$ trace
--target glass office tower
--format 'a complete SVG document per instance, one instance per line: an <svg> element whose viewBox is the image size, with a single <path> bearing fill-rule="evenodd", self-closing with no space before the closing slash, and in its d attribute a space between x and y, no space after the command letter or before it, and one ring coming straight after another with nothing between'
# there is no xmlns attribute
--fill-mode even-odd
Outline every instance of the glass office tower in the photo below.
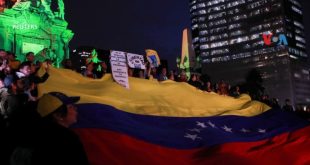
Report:
<svg viewBox="0 0 310 165"><path fill-rule="evenodd" d="M191 13L193 43L195 50L196 56L200 56L202 67L202 72L210 75L213 81L225 80L233 84L241 83L244 79L246 73L253 68L259 69L264 79L265 92L272 97L276 97L282 102L287 98L296 104L310 104L310 77L309 73L310 69L308 56L306 52L306 45L302 15L301 3L297 0L190 0L190 15Z"/></svg>

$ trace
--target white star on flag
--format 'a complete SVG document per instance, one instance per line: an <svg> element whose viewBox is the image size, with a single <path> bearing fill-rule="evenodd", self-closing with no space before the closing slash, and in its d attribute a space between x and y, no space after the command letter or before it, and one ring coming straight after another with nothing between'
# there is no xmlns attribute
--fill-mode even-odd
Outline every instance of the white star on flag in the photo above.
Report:
<svg viewBox="0 0 310 165"><path fill-rule="evenodd" d="M196 123L198 123L195 125L202 127L202 128L206 128L207 126L204 124L206 123L200 122L197 121Z"/></svg>
<svg viewBox="0 0 310 165"><path fill-rule="evenodd" d="M195 134L196 135L186 134L184 137L188 138L194 141L197 139L202 139L202 138Z"/></svg>
<svg viewBox="0 0 310 165"><path fill-rule="evenodd" d="M251 131L244 128L242 128L241 131L242 132L246 133Z"/></svg>
<svg viewBox="0 0 310 165"><path fill-rule="evenodd" d="M225 125L222 127L226 132L232 132L232 128L230 128Z"/></svg>
<svg viewBox="0 0 310 165"><path fill-rule="evenodd" d="M258 129L258 132L261 133L266 133L266 129Z"/></svg>
<svg viewBox="0 0 310 165"><path fill-rule="evenodd" d="M214 124L210 121L208 121L208 123L212 128L216 128L215 124Z"/></svg>
<svg viewBox="0 0 310 165"><path fill-rule="evenodd" d="M196 132L200 133L201 132L200 129L195 128L193 129L188 129L189 131Z"/></svg>

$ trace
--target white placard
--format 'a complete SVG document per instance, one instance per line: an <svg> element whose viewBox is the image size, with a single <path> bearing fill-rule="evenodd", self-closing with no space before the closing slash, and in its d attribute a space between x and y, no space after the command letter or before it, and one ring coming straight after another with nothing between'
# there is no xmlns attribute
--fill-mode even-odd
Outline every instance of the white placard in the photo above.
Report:
<svg viewBox="0 0 310 165"><path fill-rule="evenodd" d="M119 84L129 89L128 73L126 61L126 54L125 52L117 51L111 51L111 56L110 60L112 73L114 80Z"/></svg>
<svg viewBox="0 0 310 165"><path fill-rule="evenodd" d="M131 68L141 69L145 69L144 60L144 59L143 55L134 54L130 53L127 53L127 58L128 66Z"/></svg>

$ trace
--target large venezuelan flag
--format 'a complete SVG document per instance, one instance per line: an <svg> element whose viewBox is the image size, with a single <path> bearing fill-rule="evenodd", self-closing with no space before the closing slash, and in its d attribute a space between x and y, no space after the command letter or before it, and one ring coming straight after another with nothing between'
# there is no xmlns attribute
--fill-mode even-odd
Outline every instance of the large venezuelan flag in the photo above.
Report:
<svg viewBox="0 0 310 165"><path fill-rule="evenodd" d="M73 128L82 140L90 161L92 165L111 164L148 164L152 165L165 164L259 164L276 164L299 165L310 164L310 130L309 123L297 117L290 113L272 109L262 103L251 101L248 96L244 95L237 99L225 96L220 96L216 94L205 93L194 88L185 83L178 83L170 81L161 82L132 78L128 79L132 89L126 89L113 82L111 76L107 75L98 80L85 78L74 72L67 70L51 68L50 77L47 82L39 86L39 92L60 91L73 96L81 96L81 100L78 105L79 121Z"/></svg>

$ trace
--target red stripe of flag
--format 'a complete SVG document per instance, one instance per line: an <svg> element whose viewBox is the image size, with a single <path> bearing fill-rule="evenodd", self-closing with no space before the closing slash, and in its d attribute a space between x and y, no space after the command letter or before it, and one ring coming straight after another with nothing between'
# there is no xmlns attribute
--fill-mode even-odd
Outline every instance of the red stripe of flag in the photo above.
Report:
<svg viewBox="0 0 310 165"><path fill-rule="evenodd" d="M204 164L244 164L259 165L266 164L303 165L310 164L310 126L304 128L291 133L286 133L267 139L254 142L240 142L228 143L211 147L206 147L195 149L186 149L182 150L178 149L164 147L159 145L152 144L129 136L101 129L77 128L73 130L79 135L87 153L91 165L116 164L138 164L157 165L162 164L183 165L194 164L192 165Z"/></svg>

